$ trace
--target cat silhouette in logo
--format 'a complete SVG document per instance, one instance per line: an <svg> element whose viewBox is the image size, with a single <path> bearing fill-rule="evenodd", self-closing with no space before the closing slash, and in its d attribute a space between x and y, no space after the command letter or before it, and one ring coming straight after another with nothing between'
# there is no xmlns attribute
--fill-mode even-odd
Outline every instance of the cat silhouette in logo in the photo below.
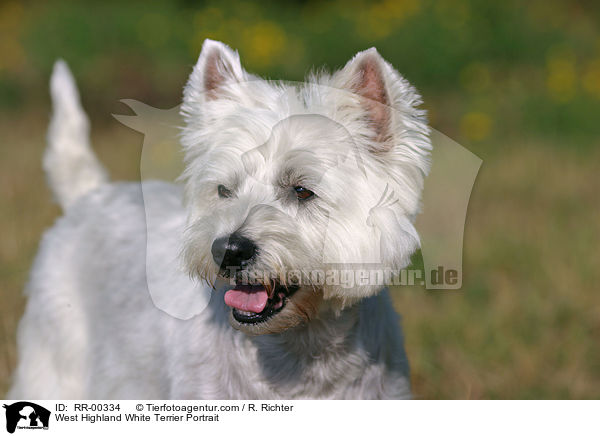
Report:
<svg viewBox="0 0 600 436"><path fill-rule="evenodd" d="M40 421L43 428L48 428L49 420L51 412L48 410L34 403L22 401L14 403L11 405L2 405L6 410L6 428L9 434L14 432L21 418L29 421L25 425L32 427L40 427Z"/></svg>

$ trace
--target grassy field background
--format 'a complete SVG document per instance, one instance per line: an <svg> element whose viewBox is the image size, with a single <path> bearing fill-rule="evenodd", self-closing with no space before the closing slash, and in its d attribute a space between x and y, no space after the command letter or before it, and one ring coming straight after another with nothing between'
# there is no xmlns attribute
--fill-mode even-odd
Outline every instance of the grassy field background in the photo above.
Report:
<svg viewBox="0 0 600 436"><path fill-rule="evenodd" d="M15 329L24 307L22 290L41 235L60 214L45 184L40 164L49 109L47 81L55 57L67 59L80 83L84 104L91 116L93 145L115 179L138 180L142 137L111 118L111 113L128 113L118 99L133 98L164 109L178 104L184 84L205 37L218 38L239 49L247 69L272 77L298 80L313 66L341 67L356 51L375 45L422 93L433 127L458 141L484 160L472 194L465 231L463 288L459 291L435 291L406 287L393 290L394 303L403 316L415 396L419 398L600 398L600 80L600 5L582 1L481 2L462 0L386 2L190 2L118 3L54 2L4 2L0 4L0 254L0 394L6 391L15 361Z"/></svg>

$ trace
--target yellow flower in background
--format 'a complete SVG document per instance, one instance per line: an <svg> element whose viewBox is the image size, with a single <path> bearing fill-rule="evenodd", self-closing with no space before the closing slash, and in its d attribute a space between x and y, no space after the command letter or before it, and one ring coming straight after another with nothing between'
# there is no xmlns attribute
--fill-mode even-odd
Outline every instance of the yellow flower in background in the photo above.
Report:
<svg viewBox="0 0 600 436"><path fill-rule="evenodd" d="M290 62L295 65L302 59L304 48L301 41L295 41L287 36L283 28L278 23L260 18L260 10L251 3L242 8L238 8L234 16L228 15L221 9L214 7L208 7L196 13L194 19L195 32L192 40L191 48L196 54L205 38L209 38L221 41L239 50L243 54L244 62L248 68L263 69L271 66L276 62Z"/></svg>
<svg viewBox="0 0 600 436"><path fill-rule="evenodd" d="M401 25L403 21L416 13L419 9L420 5L417 0L386 0L369 5L365 4L363 8L364 12L355 14L356 20L357 30L364 38L371 39L382 39L388 36L397 26Z"/></svg>
<svg viewBox="0 0 600 436"><path fill-rule="evenodd" d="M487 114L480 112L469 112L462 117L460 125L461 132L463 136L470 140L479 141L488 137L491 131L492 125L492 120Z"/></svg>
<svg viewBox="0 0 600 436"><path fill-rule="evenodd" d="M249 65L259 67L265 67L270 66L275 58L284 54L285 49L287 42L287 37L283 29L275 23L270 21L262 21L245 29L243 33L242 42L245 48L244 53Z"/></svg>
<svg viewBox="0 0 600 436"><path fill-rule="evenodd" d="M546 86L550 97L559 102L566 102L570 100L574 97L576 90L576 79L575 56L569 47L552 47L547 57L547 69Z"/></svg>
<svg viewBox="0 0 600 436"><path fill-rule="evenodd" d="M582 80L582 84L584 89L589 93L595 97L600 99L600 59L595 59L588 65L584 73Z"/></svg>

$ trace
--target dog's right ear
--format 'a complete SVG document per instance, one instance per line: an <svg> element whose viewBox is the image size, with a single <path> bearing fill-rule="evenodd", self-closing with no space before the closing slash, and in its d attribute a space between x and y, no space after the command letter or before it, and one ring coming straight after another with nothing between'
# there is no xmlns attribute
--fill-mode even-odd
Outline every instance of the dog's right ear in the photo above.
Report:
<svg viewBox="0 0 600 436"><path fill-rule="evenodd" d="M199 58L184 90L184 110L189 113L195 113L201 105L208 101L224 98L235 98L229 85L245 82L248 75L241 65L238 53L221 42L206 39L203 44Z"/></svg>

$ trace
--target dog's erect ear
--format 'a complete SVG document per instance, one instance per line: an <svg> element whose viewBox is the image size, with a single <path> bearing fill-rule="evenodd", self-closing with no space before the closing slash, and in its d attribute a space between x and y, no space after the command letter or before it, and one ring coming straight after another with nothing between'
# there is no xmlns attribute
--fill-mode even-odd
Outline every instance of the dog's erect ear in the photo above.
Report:
<svg viewBox="0 0 600 436"><path fill-rule="evenodd" d="M206 39L203 44L200 55L186 86L184 92L184 105L200 105L207 101L231 97L228 92L227 85L243 82L247 80L247 74L241 65L238 53L221 42Z"/></svg>
<svg viewBox="0 0 600 436"><path fill-rule="evenodd" d="M375 141L372 152L381 153L389 151L397 141L396 133L403 129L402 122L414 117L421 118L424 113L415 108L422 102L411 85L388 63L381 56L374 47L358 53L335 76L336 85L353 93L360 96L359 106L367 120L372 131L372 136Z"/></svg>
<svg viewBox="0 0 600 436"><path fill-rule="evenodd" d="M370 124L376 135L376 140L382 144L389 140L391 116L390 104L384 72L385 62L374 47L370 49L359 53L348 63L344 69L350 72L348 85L352 91L362 97L361 104L365 110Z"/></svg>

